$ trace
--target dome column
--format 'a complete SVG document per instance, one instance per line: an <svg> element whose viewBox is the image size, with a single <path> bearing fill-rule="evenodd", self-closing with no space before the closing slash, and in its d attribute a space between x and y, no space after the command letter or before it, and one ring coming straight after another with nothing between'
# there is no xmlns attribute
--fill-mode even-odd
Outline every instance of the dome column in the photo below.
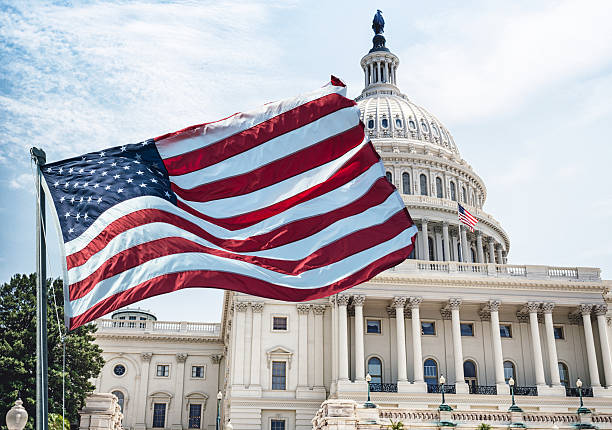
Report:
<svg viewBox="0 0 612 430"><path fill-rule="evenodd" d="M449 237L449 226L448 222L443 222L442 226L443 244L443 252L444 256L443 260L446 261L450 261Z"/></svg>
<svg viewBox="0 0 612 430"><path fill-rule="evenodd" d="M421 227L422 235L422 260L428 261L430 260L429 249L428 226L428 220L423 218L422 223L422 229Z"/></svg>
<svg viewBox="0 0 612 430"><path fill-rule="evenodd" d="M477 257L478 263L484 263L484 255L483 248L482 233L479 229L476 232L476 239Z"/></svg>
<svg viewBox="0 0 612 430"><path fill-rule="evenodd" d="M462 253L460 261L464 262L468 262L468 243L467 238L466 229L462 224L458 227L460 228L461 242L461 249Z"/></svg>
<svg viewBox="0 0 612 430"><path fill-rule="evenodd" d="M488 243L489 261L490 263L495 264L495 243L493 238L489 238Z"/></svg>
<svg viewBox="0 0 612 430"><path fill-rule="evenodd" d="M497 249L497 264L504 264L503 251L501 245L498 244Z"/></svg>

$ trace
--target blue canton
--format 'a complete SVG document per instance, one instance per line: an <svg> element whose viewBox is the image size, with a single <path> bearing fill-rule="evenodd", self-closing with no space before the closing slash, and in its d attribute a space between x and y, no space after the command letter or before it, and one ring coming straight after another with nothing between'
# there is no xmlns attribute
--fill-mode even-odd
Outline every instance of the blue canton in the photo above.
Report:
<svg viewBox="0 0 612 430"><path fill-rule="evenodd" d="M117 204L132 198L143 196L157 196L176 204L176 196L172 191L166 169L152 139L143 142L116 147L45 165L42 171L55 206L65 243L81 235L103 212Z"/></svg>

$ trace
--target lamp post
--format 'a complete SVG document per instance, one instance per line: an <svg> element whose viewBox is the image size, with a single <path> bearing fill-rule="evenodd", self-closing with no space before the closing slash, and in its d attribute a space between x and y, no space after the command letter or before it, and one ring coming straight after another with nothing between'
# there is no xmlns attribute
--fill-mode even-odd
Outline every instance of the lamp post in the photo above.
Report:
<svg viewBox="0 0 612 430"><path fill-rule="evenodd" d="M225 425L225 430L233 430L233 426L229 420Z"/></svg>
<svg viewBox="0 0 612 430"><path fill-rule="evenodd" d="M445 403L445 382L446 382L445 378L442 374L439 379L439 380L441 387L442 398L442 402L439 407L440 412L441 411L452 411L452 407L451 407Z"/></svg>
<svg viewBox="0 0 612 430"><path fill-rule="evenodd" d="M217 407L216 426L216 430L220 430L220 418L221 420L220 413L220 406L222 398L222 393L220 390L217 395Z"/></svg>
<svg viewBox="0 0 612 430"><path fill-rule="evenodd" d="M13 407L7 412L6 417L6 424L9 430L23 430L27 422L28 418L28 414L23 406L23 402L19 398Z"/></svg>
<svg viewBox="0 0 612 430"><path fill-rule="evenodd" d="M508 382L510 388L512 403L509 409L509 411L514 412L523 412L523 410L515 404L515 400L514 387L515 382L513 378L511 376Z"/></svg>
<svg viewBox="0 0 612 430"><path fill-rule="evenodd" d="M370 385L372 378L370 374L368 372L365 379L367 383L367 389L368 387L367 394L367 400L364 404L364 408L375 408L376 406L372 401L371 403L370 392Z"/></svg>
<svg viewBox="0 0 612 430"><path fill-rule="evenodd" d="M580 406L577 411L578 414L590 414L591 412L588 408L584 407L583 401L582 388L582 382L579 377L576 382L576 387L577 385L580 401Z"/></svg>

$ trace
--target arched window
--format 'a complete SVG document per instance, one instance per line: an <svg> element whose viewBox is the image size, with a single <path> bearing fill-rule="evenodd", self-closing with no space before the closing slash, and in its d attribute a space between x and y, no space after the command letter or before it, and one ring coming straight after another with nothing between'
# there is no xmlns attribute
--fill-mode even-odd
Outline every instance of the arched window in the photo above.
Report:
<svg viewBox="0 0 612 430"><path fill-rule="evenodd" d="M560 381L563 386L568 387L570 386L569 381L569 373L567 365L559 361L558 366L560 378Z"/></svg>
<svg viewBox="0 0 612 430"><path fill-rule="evenodd" d="M442 182L441 178L437 177L436 178L436 196L439 198L443 198L443 193Z"/></svg>
<svg viewBox="0 0 612 430"><path fill-rule="evenodd" d="M375 124L373 119L369 119L368 122L368 129L373 129Z"/></svg>
<svg viewBox="0 0 612 430"><path fill-rule="evenodd" d="M409 173L405 172L402 175L402 192L405 194L411 194L410 185L410 177Z"/></svg>
<svg viewBox="0 0 612 430"><path fill-rule="evenodd" d="M398 128L402 128L402 120L398 118L396 118L395 123L396 127Z"/></svg>
<svg viewBox="0 0 612 430"><path fill-rule="evenodd" d="M478 384L476 366L474 362L470 360L466 360L463 365L464 373L464 377L465 381L470 387L475 388Z"/></svg>
<svg viewBox="0 0 612 430"><path fill-rule="evenodd" d="M428 133L429 132L429 128L427 124L424 120L421 120L421 127L424 133Z"/></svg>
<svg viewBox="0 0 612 430"><path fill-rule="evenodd" d="M384 118L383 118L381 122L382 128L388 128L388 119Z"/></svg>
<svg viewBox="0 0 612 430"><path fill-rule="evenodd" d="M373 357L368 360L368 372L372 378L371 383L382 383L382 363L380 359L376 357Z"/></svg>
<svg viewBox="0 0 612 430"><path fill-rule="evenodd" d="M432 127L433 133L435 137L439 137L439 132L438 127L434 124L432 124Z"/></svg>
<svg viewBox="0 0 612 430"><path fill-rule="evenodd" d="M516 381L517 377L516 376L516 372L514 364L510 361L504 361L503 365L504 369L504 377L507 384L510 378L512 378Z"/></svg>
<svg viewBox="0 0 612 430"><path fill-rule="evenodd" d="M425 196L428 195L427 188L427 178L425 174L421 174L420 177L420 193Z"/></svg>
<svg viewBox="0 0 612 430"><path fill-rule="evenodd" d="M117 390L112 392L112 394L116 396L118 398L118 402L122 413L124 412L124 394L120 391Z"/></svg>
<svg viewBox="0 0 612 430"><path fill-rule="evenodd" d="M392 183L392 173L387 171L386 173L386 177L389 182Z"/></svg>
<svg viewBox="0 0 612 430"><path fill-rule="evenodd" d="M450 186L451 200L456 201L456 188L455 183L451 181L450 184Z"/></svg>
<svg viewBox="0 0 612 430"><path fill-rule="evenodd" d="M467 198L466 190L465 187L462 187L462 201L465 202L466 202Z"/></svg>
<svg viewBox="0 0 612 430"><path fill-rule="evenodd" d="M429 385L438 385L438 367L436 361L433 359L429 358L424 361L424 378L425 382Z"/></svg>
<svg viewBox="0 0 612 430"><path fill-rule="evenodd" d="M412 130L416 130L416 122L414 120L410 119L409 122L409 128Z"/></svg>
<svg viewBox="0 0 612 430"><path fill-rule="evenodd" d="M429 256L429 260L432 261L434 261L435 260L434 255L435 257L434 250L434 242L431 237L428 237Z"/></svg>

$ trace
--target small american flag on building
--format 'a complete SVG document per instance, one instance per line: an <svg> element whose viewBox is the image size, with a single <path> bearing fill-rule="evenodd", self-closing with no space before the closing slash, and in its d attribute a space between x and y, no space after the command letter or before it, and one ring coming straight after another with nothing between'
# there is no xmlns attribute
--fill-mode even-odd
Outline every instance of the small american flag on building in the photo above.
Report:
<svg viewBox="0 0 612 430"><path fill-rule="evenodd" d="M471 232L474 232L474 227L478 222L478 220L468 211L460 204L458 202L458 216L460 221L468 227Z"/></svg>
<svg viewBox="0 0 612 430"><path fill-rule="evenodd" d="M198 125L135 144L120 146L43 166L47 194L52 197L65 251L64 282L66 324L72 329L139 300L187 287L208 287L226 289L279 300L302 301L328 296L363 282L406 259L413 250L416 229L396 189L386 180L384 168L360 121L356 102L345 97L346 87L334 77L326 86L301 96L267 104L251 112L235 114L223 120Z"/></svg>

